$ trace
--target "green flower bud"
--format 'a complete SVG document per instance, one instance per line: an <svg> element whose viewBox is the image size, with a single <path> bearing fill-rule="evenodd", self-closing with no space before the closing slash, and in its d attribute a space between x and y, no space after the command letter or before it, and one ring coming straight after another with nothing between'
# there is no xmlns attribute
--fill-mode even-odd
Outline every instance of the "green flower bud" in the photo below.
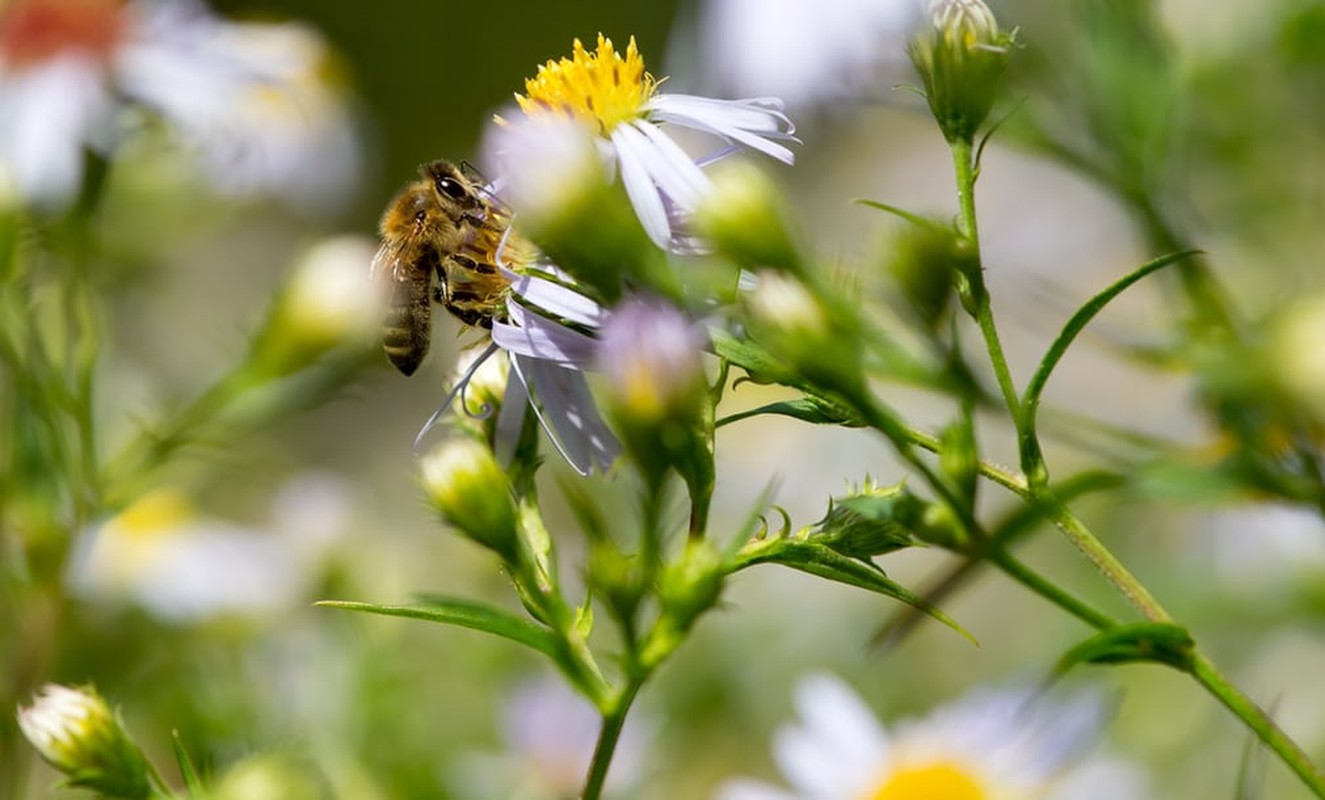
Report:
<svg viewBox="0 0 1325 800"><path fill-rule="evenodd" d="M714 246L719 253L746 268L780 270L798 274L802 272L802 262L787 227L788 215L783 207L777 188L765 173L751 164L737 161L721 165L712 175L714 187L704 198L696 211L694 222L697 232Z"/></svg>
<svg viewBox="0 0 1325 800"><path fill-rule="evenodd" d="M129 737L117 716L94 690L88 688L76 689L48 683L30 706L17 712L18 724L24 735L44 759L67 776L69 785L93 790L111 798L146 798L150 795L149 765L139 748Z"/></svg>
<svg viewBox="0 0 1325 800"><path fill-rule="evenodd" d="M801 281L784 274L764 270L755 277L755 286L747 301L752 336L773 355L802 374L827 388L856 389L863 379L860 369L859 338L852 329L851 309L843 307L829 310Z"/></svg>
<svg viewBox="0 0 1325 800"><path fill-rule="evenodd" d="M929 7L930 25L914 37L909 48L909 54L924 82L928 104L947 142L971 141L987 117L997 97L1014 40L1014 32L1003 32L983 0L931 0Z"/></svg>
<svg viewBox="0 0 1325 800"><path fill-rule="evenodd" d="M724 579L721 555L709 540L690 541L682 558L667 565L659 580L659 597L661 605L661 617L641 656L641 660L648 665L658 664L681 643L699 616L716 605L720 597Z"/></svg>
<svg viewBox="0 0 1325 800"><path fill-rule="evenodd" d="M600 331L599 363L607 379L611 403L619 418L633 425L656 426L668 420L688 422L698 416L707 388L700 354L704 340L698 328L680 311L658 300L635 298L625 302L612 311Z"/></svg>
<svg viewBox="0 0 1325 800"><path fill-rule="evenodd" d="M277 297L269 319L255 341L255 356L272 374L283 375L301 369L328 351L341 346L362 346L365 350L379 335L386 300L371 279L366 265L371 262L375 249L371 241L360 237L345 236L326 240L313 246L297 262L292 273Z"/></svg>
<svg viewBox="0 0 1325 800"><path fill-rule="evenodd" d="M876 487L868 483L858 492L846 497L834 499L827 514L817 525L812 537L844 555L865 559L913 546L919 543L917 532L922 527L927 503L913 494L901 483L892 486Z"/></svg>
<svg viewBox="0 0 1325 800"><path fill-rule="evenodd" d="M458 438L446 441L420 461L421 480L429 502L443 518L465 536L495 552L509 563L518 559L517 515L508 480L490 449L472 439Z"/></svg>

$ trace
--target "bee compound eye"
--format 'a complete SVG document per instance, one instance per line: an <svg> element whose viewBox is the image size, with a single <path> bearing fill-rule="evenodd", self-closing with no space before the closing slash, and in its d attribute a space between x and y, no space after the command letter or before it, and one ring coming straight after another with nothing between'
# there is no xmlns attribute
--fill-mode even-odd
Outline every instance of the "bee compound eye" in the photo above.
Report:
<svg viewBox="0 0 1325 800"><path fill-rule="evenodd" d="M449 177L441 177L436 182L437 188L439 192L455 200L461 200L466 196L466 192L463 186L455 180Z"/></svg>

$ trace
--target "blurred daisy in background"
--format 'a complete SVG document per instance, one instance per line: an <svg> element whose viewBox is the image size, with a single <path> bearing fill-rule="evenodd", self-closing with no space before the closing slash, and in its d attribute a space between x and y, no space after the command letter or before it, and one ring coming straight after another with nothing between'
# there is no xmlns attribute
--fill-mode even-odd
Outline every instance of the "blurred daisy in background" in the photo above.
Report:
<svg viewBox="0 0 1325 800"><path fill-rule="evenodd" d="M457 797L500 797L515 800L557 800L580 796L602 722L592 704L572 691L565 682L547 676L519 683L507 696L501 713L500 730L505 752L501 754L475 753L462 756L455 771ZM622 732L605 787L606 797L633 797L644 776L644 765L651 738L646 719L633 712Z"/></svg>
<svg viewBox="0 0 1325 800"><path fill-rule="evenodd" d="M816 675L802 680L794 695L801 722L780 730L774 741L774 758L791 787L789 791L744 779L726 784L718 793L720 800L1017 800L1137 800L1146 796L1144 776L1126 763L1082 755L1101 728L1103 708L1097 697L1081 697L1058 705L1024 690L977 690L921 719L885 729L857 695L835 677Z"/></svg>
<svg viewBox="0 0 1325 800"><path fill-rule="evenodd" d="M15 0L0 8L0 167L25 200L54 210L66 206L80 189L87 150L104 155L157 118L197 161L216 190L231 195L270 193L313 212L332 210L357 182L362 155L344 94L328 79L333 54L319 35L300 24L238 24L219 19L194 0Z"/></svg>
<svg viewBox="0 0 1325 800"><path fill-rule="evenodd" d="M697 18L695 79L717 91L742 96L776 95L792 109L803 109L863 97L871 85L886 88L912 77L904 43L921 19L921 0L704 0Z"/></svg>
<svg viewBox="0 0 1325 800"><path fill-rule="evenodd" d="M624 53L618 52L609 38L599 35L595 49L589 51L577 38L570 57L540 65L536 75L526 81L524 94L516 94L519 115L535 125L571 119L581 124L583 134L589 137L609 174L618 175L645 231L658 246L666 248L689 247L682 233L685 221L712 186L700 166L743 148L758 151L790 165L795 156L783 142L795 142L794 127L776 98L728 100L656 91L662 82L646 71L643 59L632 36ZM697 162L662 127L665 123L718 137L724 144ZM499 131L492 133L499 141L487 149L500 154L504 148ZM498 128L519 122L498 119ZM520 179L519 169L502 173ZM537 134L520 137L525 141L537 139Z"/></svg>
<svg viewBox="0 0 1325 800"><path fill-rule="evenodd" d="M80 537L69 563L68 576L71 594L88 599L132 602L163 621L186 623L227 615L254 615L289 609L309 602L309 594L324 569L332 548L346 530L349 490L340 480L323 475L310 475L290 481L275 499L270 520L261 527L247 527L201 516L179 491L164 489L147 494L116 515Z"/></svg>

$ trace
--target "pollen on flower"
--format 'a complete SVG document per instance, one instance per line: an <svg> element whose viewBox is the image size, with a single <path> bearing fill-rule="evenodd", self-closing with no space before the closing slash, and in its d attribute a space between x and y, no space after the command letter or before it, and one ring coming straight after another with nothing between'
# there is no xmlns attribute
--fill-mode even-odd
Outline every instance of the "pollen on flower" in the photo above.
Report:
<svg viewBox="0 0 1325 800"><path fill-rule="evenodd" d="M527 116L552 114L567 116L595 125L600 133L606 133L621 122L639 117L659 82L646 71L633 35L623 56L615 50L611 40L599 33L596 50L589 52L578 38L574 41L572 57L542 64L534 77L525 81L526 95L516 94L516 101Z"/></svg>
<svg viewBox="0 0 1325 800"><path fill-rule="evenodd" d="M39 63L61 54L78 54L101 61L107 60L121 40L125 29L124 7L114 0L21 0L7 7L0 2L0 63L17 68Z"/></svg>
<svg viewBox="0 0 1325 800"><path fill-rule="evenodd" d="M133 539L146 540L173 529L195 516L192 506L182 493L168 489L160 489L146 494L126 508L112 520L115 530Z"/></svg>
<svg viewBox="0 0 1325 800"><path fill-rule="evenodd" d="M946 800L988 800L990 794L960 765L942 762L901 769L890 773L882 785L869 796L867 800L935 800L939 798Z"/></svg>

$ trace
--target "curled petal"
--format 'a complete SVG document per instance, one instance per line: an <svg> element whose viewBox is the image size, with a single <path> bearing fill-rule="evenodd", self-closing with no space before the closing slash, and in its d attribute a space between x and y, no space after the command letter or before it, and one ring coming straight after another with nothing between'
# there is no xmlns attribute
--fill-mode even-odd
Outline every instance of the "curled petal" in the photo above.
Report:
<svg viewBox="0 0 1325 800"><path fill-rule="evenodd" d="M501 274L510 281L513 293L530 304L564 319L593 328L600 327L604 317L604 310L597 303L573 289L549 280L526 274L519 274L503 269Z"/></svg>
<svg viewBox="0 0 1325 800"><path fill-rule="evenodd" d="M578 371L561 367L544 360L513 355L512 364L530 396L532 406L553 443L572 467L582 475L588 475L595 467L605 471L620 453L620 445L597 411L583 374Z"/></svg>
<svg viewBox="0 0 1325 800"><path fill-rule="evenodd" d="M535 359L547 360L563 366L586 368L593 363L597 344L593 338L567 327L540 314L524 309L517 301L507 304L511 322L494 321L492 329L493 342L498 346L512 353Z"/></svg>
<svg viewBox="0 0 1325 800"><path fill-rule="evenodd" d="M710 133L758 151L789 164L794 162L794 153L777 140L798 142L794 135L794 125L782 110L781 102L771 98L759 98L735 101L721 100L689 95L657 95L650 102L650 119L659 122L666 122Z"/></svg>

